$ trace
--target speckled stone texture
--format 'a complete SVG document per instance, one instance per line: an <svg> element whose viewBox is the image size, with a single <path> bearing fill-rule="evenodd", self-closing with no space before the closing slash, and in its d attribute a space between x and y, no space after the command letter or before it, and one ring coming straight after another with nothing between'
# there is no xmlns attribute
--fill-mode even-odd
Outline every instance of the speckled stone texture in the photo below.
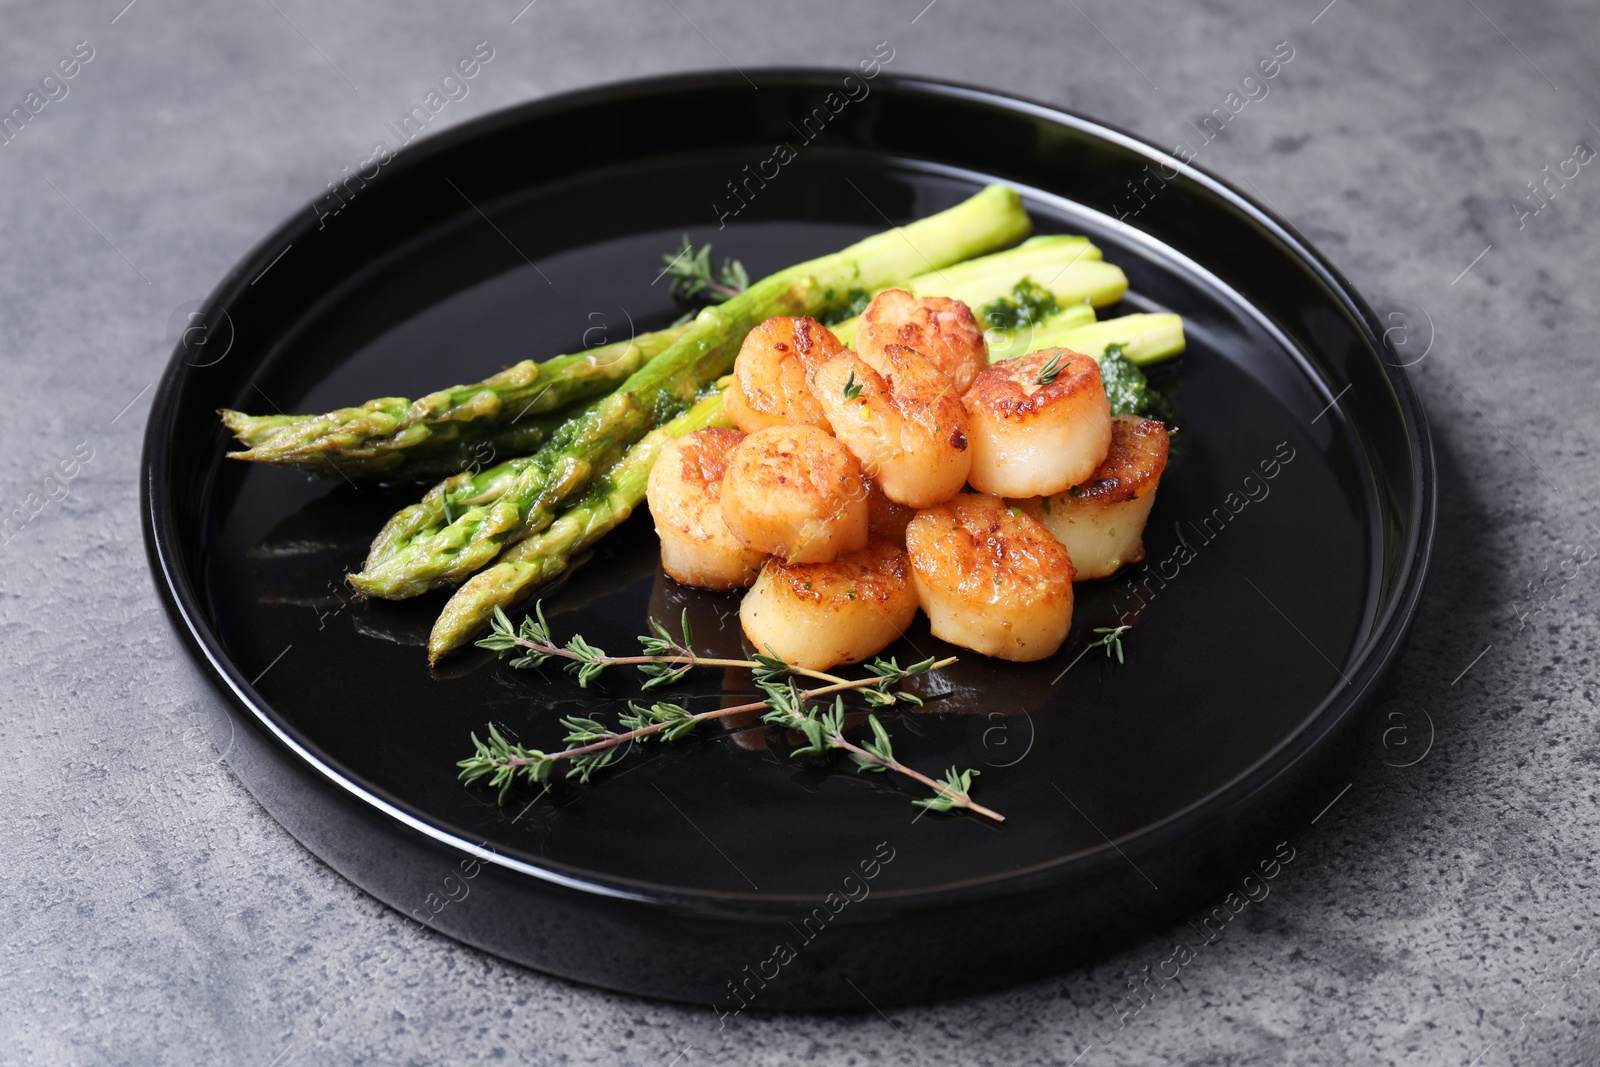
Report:
<svg viewBox="0 0 1600 1067"><path fill-rule="evenodd" d="M463 3L143 0L0 5L0 102L7 111L82 40L94 55L0 155L0 351L6 383L0 503L30 516L0 547L0 866L8 923L0 958L0 1063L48 1063L1013 1064L1572 1064L1600 1062L1596 688L1597 302L1600 166L1584 166L1538 211L1526 185L1600 139L1600 26L1592 6L1548 0L1392 4L1207 0L1192 4L919 0L761 6L709 0ZM1292 835L1295 862L1166 988L1128 1000L1129 978L1171 956L1172 930L1087 968L989 997L884 1013L741 1017L720 1031L711 1012L606 994L523 971L420 929L321 865L273 822L220 764L146 570L137 519L136 460L151 387L171 349L169 318L383 135L382 128L480 38L492 41L497 58L437 120L441 127L532 97L635 75L701 67L852 63L890 41L893 72L943 75L1058 103L1174 144L1282 40L1295 58L1196 160L1283 212L1402 328L1440 452L1440 529L1431 582L1411 641L1385 693L1410 730L1403 759L1376 747L1326 814Z"/></svg>

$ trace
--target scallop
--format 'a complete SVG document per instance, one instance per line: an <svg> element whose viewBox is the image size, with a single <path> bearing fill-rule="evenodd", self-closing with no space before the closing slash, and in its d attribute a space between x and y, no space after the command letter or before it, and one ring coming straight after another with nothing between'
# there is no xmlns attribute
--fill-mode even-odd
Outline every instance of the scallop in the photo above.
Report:
<svg viewBox="0 0 1600 1067"><path fill-rule="evenodd" d="M914 618L919 604L906 551L888 540L874 539L866 548L827 563L797 564L771 558L764 564L755 583L742 600L739 617L746 636L758 650L770 650L789 664L815 671L864 660L876 654L904 633Z"/></svg>
<svg viewBox="0 0 1600 1067"><path fill-rule="evenodd" d="M746 336L735 363L732 379L724 393L724 412L741 431L752 432L774 425L793 424L828 428L827 417L810 391L809 377L821 364L845 351L843 344L824 325L809 317L775 316L764 321Z"/></svg>
<svg viewBox="0 0 1600 1067"><path fill-rule="evenodd" d="M882 292L875 297L862 314L855 341L856 352L881 373L890 373L884 350L892 344L916 349L950 378L958 394L965 392L979 372L988 365L988 353L982 330L969 306L959 300L937 296L916 297L904 291L896 289Z"/></svg>
<svg viewBox="0 0 1600 1067"><path fill-rule="evenodd" d="M1157 487L1168 461L1169 437L1164 423L1131 415L1113 416L1111 444L1106 459L1086 481L1059 495L1038 497L1012 502L1037 520L1065 546L1076 568L1078 580L1108 577L1125 565L1144 559L1142 533L1155 499Z"/></svg>
<svg viewBox="0 0 1600 1067"><path fill-rule="evenodd" d="M1004 497L1030 497L1060 493L1090 477L1107 456L1111 435L1111 413L1097 362L1093 358L1058 347L992 365L980 374L963 398L970 417L971 467L968 479L978 491Z"/></svg>
<svg viewBox="0 0 1600 1067"><path fill-rule="evenodd" d="M824 431L811 426L777 425L749 434L732 453L722 489L721 512L729 530L742 546L752 551L773 554L793 563L827 562L865 547L868 539L867 491L860 464L846 447Z"/></svg>
<svg viewBox="0 0 1600 1067"><path fill-rule="evenodd" d="M736 429L714 428L694 432L665 444L650 472L646 495L660 542L663 571L683 585L719 590L747 587L754 582L767 553L747 548L730 533L721 512L722 486L729 459L746 435Z"/></svg>
<svg viewBox="0 0 1600 1067"><path fill-rule="evenodd" d="M919 603L930 619L933 634L948 642L1008 661L1033 661L1051 656L1066 639L1072 619L1074 566L1066 549L1035 518L991 495L966 494L919 512L907 527L907 546Z"/></svg>
<svg viewBox="0 0 1600 1067"><path fill-rule="evenodd" d="M847 353L824 364L813 377L813 392L827 413L835 434L856 455L871 478L891 501L919 509L952 497L966 483L971 460L968 444L968 415L948 376L914 349L889 344L882 351L887 374L881 373L859 357Z"/></svg>

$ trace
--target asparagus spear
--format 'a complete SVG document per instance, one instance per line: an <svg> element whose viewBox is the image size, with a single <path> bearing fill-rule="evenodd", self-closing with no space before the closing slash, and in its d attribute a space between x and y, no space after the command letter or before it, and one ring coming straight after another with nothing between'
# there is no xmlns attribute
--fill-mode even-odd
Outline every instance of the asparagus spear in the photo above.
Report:
<svg viewBox="0 0 1600 1067"><path fill-rule="evenodd" d="M469 509L493 503L514 485L517 476L533 462L538 444L524 454L491 466L459 471L432 487L419 502L402 509L388 520L370 546L367 563L371 564L383 558L392 545L442 528ZM555 424L547 439L552 439L566 429L574 416L589 412L599 405L600 400L592 400L578 408L567 418L556 417L548 421Z"/></svg>
<svg viewBox="0 0 1600 1067"><path fill-rule="evenodd" d="M506 456L530 454L547 440L560 419L527 419L522 414L549 411L571 399L605 392L607 384L616 384L683 334L687 326L676 326L574 355L562 356L542 364L527 360L483 382L451 387L414 401L392 396L320 415L252 415L225 409L220 413L226 425L248 449L231 457L292 467L331 477L444 476ZM1099 307L1118 299L1128 283L1119 268L1099 262L1102 252L1081 235L1041 235L1008 250L917 275L903 284L912 293L949 295L976 308L1010 293L1018 279L1033 272L1045 281L1063 306L1086 300ZM846 343L854 336L855 319L837 327Z"/></svg>
<svg viewBox="0 0 1600 1067"><path fill-rule="evenodd" d="M594 480L582 498L563 512L545 531L508 547L492 565L476 574L453 595L434 624L429 639L430 663L469 643L487 629L496 607L506 608L566 570L572 558L626 520L645 496L650 471L663 446L670 440L707 427L731 425L723 416L721 391L693 404L687 411L644 436L604 474Z"/></svg>
<svg viewBox="0 0 1600 1067"><path fill-rule="evenodd" d="M989 362L996 362L1033 352L1053 344L1039 340L1072 329L1096 323L1092 306L1080 303L1066 306L1041 323L1026 323L1010 329L986 331Z"/></svg>
<svg viewBox="0 0 1600 1067"><path fill-rule="evenodd" d="M363 479L389 477L418 478L442 478L490 466L506 457L530 454L551 438L552 433L570 416L570 409L562 413L526 418L514 423L480 426L461 423L462 431L437 434L415 447L341 450L337 448L306 450L289 459L264 461L331 478ZM245 453L230 453L241 458L254 458Z"/></svg>
<svg viewBox="0 0 1600 1067"><path fill-rule="evenodd" d="M1121 268L1097 260L1099 250L1080 237L1077 242L1032 249L1027 245L961 264L955 270L931 271L911 279L904 288L918 296L936 295L961 300L981 316L984 307L997 300L1011 297L1018 285L1030 282L1049 294L1060 308L1109 306L1122 298L1129 284ZM842 342L852 345L859 327L859 316L831 327Z"/></svg>
<svg viewBox="0 0 1600 1067"><path fill-rule="evenodd" d="M1003 276L1013 279L1031 274L1046 275L1071 262L1103 260L1103 252L1083 235L1055 235L1033 236L1011 249L966 261L937 271L930 271L911 280L914 288L926 281L929 286L918 295L950 295L947 290L992 276L998 267Z"/></svg>
<svg viewBox="0 0 1600 1067"><path fill-rule="evenodd" d="M1048 293L1063 307L1075 304L1087 304L1094 307L1104 307L1120 301L1128 288L1128 280L1122 269L1113 264L1088 259L1065 263L1054 270L1047 269L1023 275L1024 279ZM979 313L992 302L1013 297L1015 285L1002 288L992 282L988 289L975 284L970 287L970 296L957 291L957 296ZM943 295L932 283L919 288L916 295Z"/></svg>
<svg viewBox="0 0 1600 1067"><path fill-rule="evenodd" d="M399 599L464 579L496 557L502 548L549 526L558 507L583 490L595 472L619 457L624 449L693 400L703 386L730 370L740 342L750 329L774 314L819 314L855 291L870 291L898 283L922 268L935 270L1024 237L1031 223L1015 191L993 185L958 206L898 229L872 236L846 249L772 274L725 303L704 309L679 339L589 412L565 424L514 477L511 486L491 504L471 506L443 528L382 534L362 573L350 576L351 584L367 595Z"/></svg>
<svg viewBox="0 0 1600 1067"><path fill-rule="evenodd" d="M676 327L542 362L523 361L481 382L447 388L413 401L400 397L381 398L319 415L254 416L226 409L219 412L224 423L248 449L230 454L231 458L289 466L327 475L347 477L393 473L404 467L406 473L434 473L475 452L478 442L489 441L501 455L530 450L548 437L550 425L530 435L519 433L527 417L552 413L577 401L609 392L682 335L684 327Z"/></svg>
<svg viewBox="0 0 1600 1067"><path fill-rule="evenodd" d="M1056 318L1034 327L1027 351L1036 351L1042 348L1062 347L1099 359L1109 344L1121 345L1123 357L1138 366L1146 366L1172 358L1184 351L1186 345L1181 315L1170 313L1141 313L1085 324L1069 322ZM991 348L991 359L996 358Z"/></svg>

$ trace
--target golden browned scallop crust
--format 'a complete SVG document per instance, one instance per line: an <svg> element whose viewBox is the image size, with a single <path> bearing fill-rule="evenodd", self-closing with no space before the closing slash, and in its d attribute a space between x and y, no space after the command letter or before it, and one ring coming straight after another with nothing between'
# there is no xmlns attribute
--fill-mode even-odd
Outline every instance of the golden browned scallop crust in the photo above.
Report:
<svg viewBox="0 0 1600 1067"><path fill-rule="evenodd" d="M1105 461L1086 482L1063 493L1009 501L1039 521L1066 547L1076 567L1078 581L1108 577L1127 565L1145 559L1142 537L1168 457L1168 435L1163 423L1130 415L1113 417L1112 442Z"/></svg>
<svg viewBox="0 0 1600 1067"><path fill-rule="evenodd" d="M720 501L722 482L732 453L745 437L745 433L736 429L719 427L699 430L682 437L675 453L683 483L695 485L705 490L711 500Z"/></svg>
<svg viewBox="0 0 1600 1067"><path fill-rule="evenodd" d="M776 425L748 435L731 456L722 489L721 512L731 533L748 548L781 556L792 562L824 562L865 547L867 540L867 493L860 464L845 446L820 429L799 425Z"/></svg>
<svg viewBox="0 0 1600 1067"><path fill-rule="evenodd" d="M874 538L864 550L847 554L832 562L811 564L797 564L770 558L770 571L774 579L785 583L796 600L837 610L854 602L886 604L899 600L909 585L910 564L905 549L888 540Z"/></svg>
<svg viewBox="0 0 1600 1067"><path fill-rule="evenodd" d="M1089 479L1074 488L1071 495L1081 500L1107 504L1126 502L1153 488L1162 476L1169 457L1170 437L1163 422L1129 414L1113 415L1111 443L1106 458Z"/></svg>
<svg viewBox="0 0 1600 1067"><path fill-rule="evenodd" d="M965 484L972 459L968 453L968 413L948 376L916 350L892 344L883 348L884 373L850 352L825 363L813 377L814 392L828 415L835 434L856 456L889 500L920 508L950 498Z"/></svg>
<svg viewBox="0 0 1600 1067"><path fill-rule="evenodd" d="M907 546L919 599L938 638L993 656L1020 662L1045 658L1058 649L1070 629L1074 567L1066 549L1035 519L987 494L965 494L919 512L907 528Z"/></svg>
<svg viewBox="0 0 1600 1067"><path fill-rule="evenodd" d="M829 329L810 317L775 316L762 322L746 336L735 364L733 378L724 396L724 412L742 431L751 432L778 424L799 424L828 429L828 418L810 392L810 375L823 363L846 350Z"/></svg>
<svg viewBox="0 0 1600 1067"><path fill-rule="evenodd" d="M918 605L905 549L891 542L875 538L866 548L827 563L792 564L771 557L740 606L741 623L747 637L758 650L769 648L788 663L817 671L870 658L900 636L913 621Z"/></svg>
<svg viewBox="0 0 1600 1067"><path fill-rule="evenodd" d="M722 590L747 587L754 581L766 553L749 549L735 538L723 519L721 506L722 488L729 459L745 436L741 431L724 428L700 430L665 444L652 469L647 484L647 500L660 542L663 571L678 582L695 587Z"/></svg>
<svg viewBox="0 0 1600 1067"><path fill-rule="evenodd" d="M876 296L861 317L856 339L856 350L861 357L881 372L888 372L882 353L888 345L902 345L916 350L946 374L952 381L958 394L966 391L975 377L989 362L982 330L970 308L959 300L934 296L917 298L902 290L888 290Z"/></svg>
<svg viewBox="0 0 1600 1067"><path fill-rule="evenodd" d="M974 449L968 481L981 491L1000 496L1026 497L1060 492L1087 479L1106 458L1111 436L1110 409L1097 363L1089 357L1057 347L992 365L980 373L963 399L970 416L969 435Z"/></svg>
<svg viewBox="0 0 1600 1067"><path fill-rule="evenodd" d="M979 404L995 418L1024 423L1055 404L1096 387L1103 393L1104 389L1098 364L1092 357L1055 347L991 365L977 377L962 399L970 405ZM1038 379L1045 367L1059 356L1056 375L1050 383L1041 385Z"/></svg>

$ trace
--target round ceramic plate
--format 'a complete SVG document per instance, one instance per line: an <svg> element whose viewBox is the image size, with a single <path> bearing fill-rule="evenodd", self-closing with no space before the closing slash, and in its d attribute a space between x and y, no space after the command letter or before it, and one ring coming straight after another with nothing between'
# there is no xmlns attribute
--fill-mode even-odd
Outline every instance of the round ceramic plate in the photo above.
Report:
<svg viewBox="0 0 1600 1067"><path fill-rule="evenodd" d="M1286 224L1227 186L1127 135L1069 114L972 88L830 71L772 71L679 77L611 86L503 111L420 143L297 214L222 281L177 349L154 406L144 452L146 537L158 585L198 668L217 685L217 742L260 801L318 855L386 902L464 941L543 970L617 989L738 1008L884 1003L955 994L1035 975L1172 917L1268 856L1402 638L1422 584L1433 522L1432 462L1423 417L1366 304ZM1018 666L951 649L919 623L890 651L902 661L960 653L959 664L924 681L925 710L885 716L902 760L934 775L953 765L980 769L974 795L1007 819L922 813L905 784L826 760L791 760L784 738L746 727L638 749L587 785L558 781L546 795L464 788L454 765L490 721L531 746L559 746L562 715L614 716L639 687L621 670L586 689L556 669L518 671L475 649L430 671L422 645L443 596L387 604L355 601L342 583L387 515L419 495L418 485L361 486L231 462L215 409L311 412L481 378L514 361L569 352L665 325L680 313L658 272L685 232L760 275L953 205L992 181L1018 189L1040 233L1087 233L1132 282L1118 313L1169 309L1185 317L1189 350L1154 374L1179 427L1137 567L1079 587L1072 637L1052 659ZM680 588L660 574L651 522L642 509L543 601L553 631L624 653L652 614L674 621L687 609L701 650L738 653L737 598ZM685 688L696 706L751 689L748 675L700 670ZM1137 603L1121 664L1088 642Z"/></svg>

